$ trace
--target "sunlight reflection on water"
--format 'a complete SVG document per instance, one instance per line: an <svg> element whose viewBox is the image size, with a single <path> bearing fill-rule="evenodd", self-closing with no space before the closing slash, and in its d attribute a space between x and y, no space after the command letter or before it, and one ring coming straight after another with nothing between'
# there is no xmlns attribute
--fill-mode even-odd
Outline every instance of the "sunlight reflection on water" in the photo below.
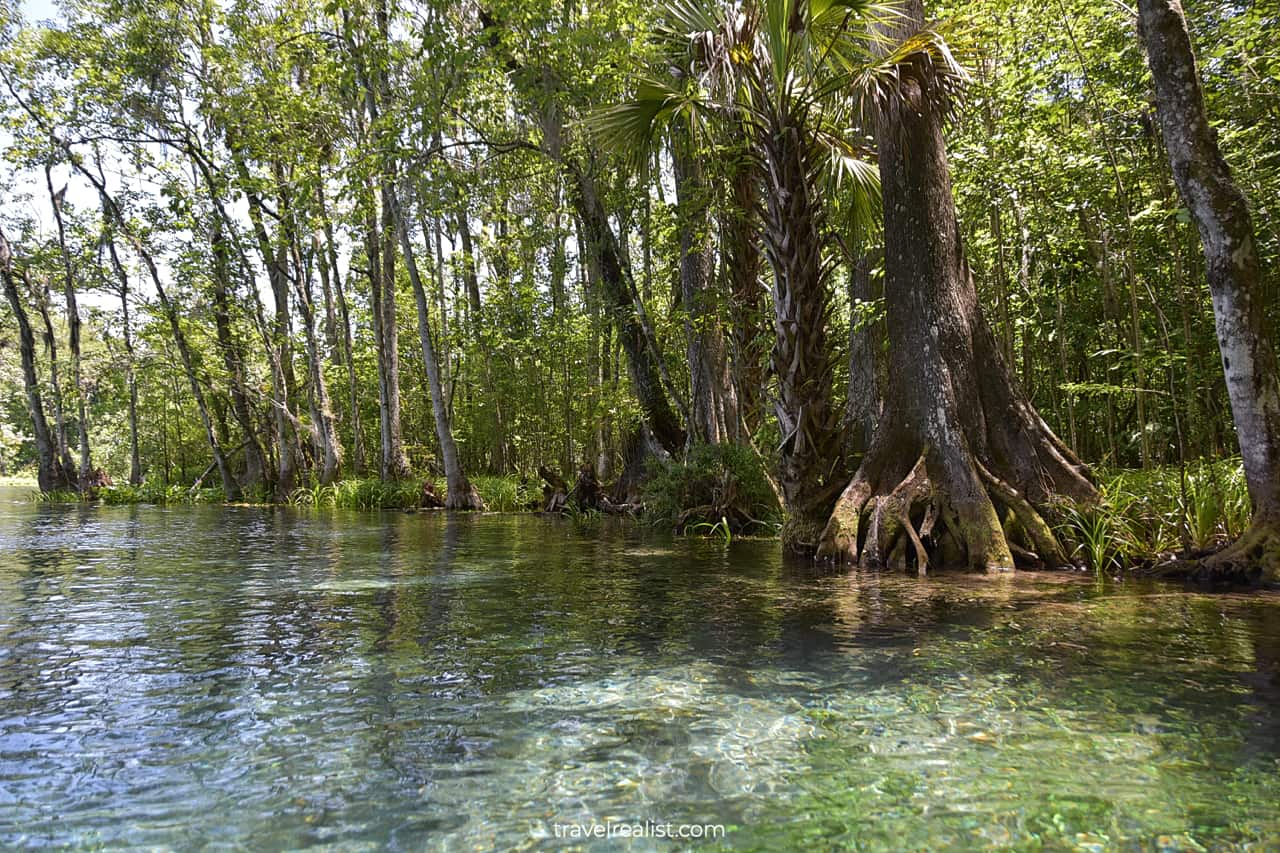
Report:
<svg viewBox="0 0 1280 853"><path fill-rule="evenodd" d="M962 577L825 576L783 565L773 542L673 540L639 526L607 524L589 532L535 517L372 514L255 509L49 506L5 501L0 499L0 847L66 846L446 849L560 847L547 828L554 822L617 819L725 823L727 846L765 850L853 844L882 849L992 846L1183 849L1280 846L1280 598L1272 594L1212 596L1147 585L1099 586L1079 576L1025 576L994 582Z"/></svg>

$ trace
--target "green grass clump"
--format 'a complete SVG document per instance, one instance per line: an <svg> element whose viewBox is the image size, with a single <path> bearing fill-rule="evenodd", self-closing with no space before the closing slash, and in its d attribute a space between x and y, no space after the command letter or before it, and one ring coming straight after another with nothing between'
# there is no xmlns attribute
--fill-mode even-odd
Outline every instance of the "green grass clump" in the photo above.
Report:
<svg viewBox="0 0 1280 853"><path fill-rule="evenodd" d="M47 491L33 493L33 497L37 502L59 504L67 504L85 502L89 500L88 496L71 489L56 489Z"/></svg>
<svg viewBox="0 0 1280 853"><path fill-rule="evenodd" d="M127 484L107 486L100 489L97 494L106 505L147 504L164 505L197 504L213 504L225 502L225 495L221 487L195 488L179 484L144 483L136 486Z"/></svg>
<svg viewBox="0 0 1280 853"><path fill-rule="evenodd" d="M318 493L323 502L300 505L331 506L340 508L370 510L385 509L402 509L420 506L423 480L409 479L401 481L386 481L369 478L342 481L331 487L320 487L324 489L332 488L332 498L325 492Z"/></svg>
<svg viewBox="0 0 1280 853"><path fill-rule="evenodd" d="M72 490L57 490L33 493L37 501L47 503L84 503L100 501L107 505L129 505L138 504L175 505L216 504L225 502L225 494L220 487L195 488L179 484L144 483L140 485L111 485L84 492Z"/></svg>
<svg viewBox="0 0 1280 853"><path fill-rule="evenodd" d="M686 531L722 536L732 527L734 533L756 534L773 533L783 517L774 492L758 457L751 448L732 444L694 446L683 461L658 462L652 465L643 492L646 516L656 524L684 525ZM688 510L705 508L689 516Z"/></svg>
<svg viewBox="0 0 1280 853"><path fill-rule="evenodd" d="M1188 551L1201 552L1218 547L1239 535L1248 526L1251 508L1240 460L1236 458L1213 462L1196 462L1185 469L1185 489L1182 470L1175 466L1146 470L1117 470L1100 475L1102 502L1092 507L1065 506L1061 512L1056 531L1072 555L1097 572L1121 569L1164 555Z"/></svg>
<svg viewBox="0 0 1280 853"><path fill-rule="evenodd" d="M541 490L515 476L478 476L471 479L472 483L484 502L486 510L494 512L514 512L528 509L531 502L541 497Z"/></svg>

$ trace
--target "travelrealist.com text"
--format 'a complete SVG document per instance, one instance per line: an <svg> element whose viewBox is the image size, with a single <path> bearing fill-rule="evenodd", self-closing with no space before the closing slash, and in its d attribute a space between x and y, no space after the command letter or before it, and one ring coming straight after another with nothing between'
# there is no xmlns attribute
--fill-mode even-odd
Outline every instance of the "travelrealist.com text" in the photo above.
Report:
<svg viewBox="0 0 1280 853"><path fill-rule="evenodd" d="M558 823L553 824L554 837L558 839L626 838L714 839L725 838L725 827L721 824L674 823L651 821L640 822L620 822Z"/></svg>

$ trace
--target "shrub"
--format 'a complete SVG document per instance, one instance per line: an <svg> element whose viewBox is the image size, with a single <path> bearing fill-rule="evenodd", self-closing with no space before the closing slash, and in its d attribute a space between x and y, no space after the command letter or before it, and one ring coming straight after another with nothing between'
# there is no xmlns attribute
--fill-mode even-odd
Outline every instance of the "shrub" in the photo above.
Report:
<svg viewBox="0 0 1280 853"><path fill-rule="evenodd" d="M668 524L680 530L710 532L721 535L731 527L734 533L758 534L775 532L782 515L775 494L757 455L751 448L732 444L698 445L691 449L684 460L652 463L643 492L646 514L654 523Z"/></svg>
<svg viewBox="0 0 1280 853"><path fill-rule="evenodd" d="M527 509L531 502L540 499L541 495L540 489L514 476L479 476L472 478L472 483L480 495L488 511L499 512L513 512Z"/></svg>

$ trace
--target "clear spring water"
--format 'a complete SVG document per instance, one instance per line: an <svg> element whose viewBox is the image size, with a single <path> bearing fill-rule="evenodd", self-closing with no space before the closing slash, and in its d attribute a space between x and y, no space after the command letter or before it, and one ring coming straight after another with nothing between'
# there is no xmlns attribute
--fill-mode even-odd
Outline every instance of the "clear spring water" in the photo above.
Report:
<svg viewBox="0 0 1280 853"><path fill-rule="evenodd" d="M585 529L537 517L196 508L50 506L19 502L0 495L0 848L295 849L555 849L554 824L592 820L723 823L722 846L768 850L829 848L1280 849L1280 597L1270 593L1205 595L1167 586L1097 583L1079 576L1029 575L994 582L948 574L923 580L887 575L824 576L782 564L775 542L674 540L636 525L606 523ZM663 848L667 841L613 839L597 847Z"/></svg>

